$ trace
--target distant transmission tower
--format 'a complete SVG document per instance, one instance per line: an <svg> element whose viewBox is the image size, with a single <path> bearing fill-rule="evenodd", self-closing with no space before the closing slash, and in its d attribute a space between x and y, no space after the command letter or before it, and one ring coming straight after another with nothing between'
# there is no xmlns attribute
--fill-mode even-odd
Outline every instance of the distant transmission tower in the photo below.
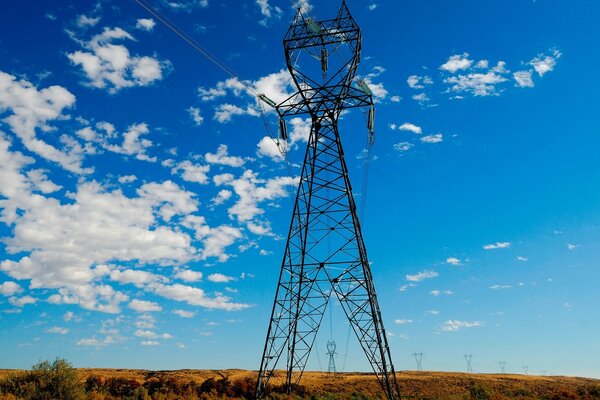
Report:
<svg viewBox="0 0 600 400"><path fill-rule="evenodd" d="M525 375L528 375L529 370L529 366L525 366L521 367L523 368Z"/></svg>
<svg viewBox="0 0 600 400"><path fill-rule="evenodd" d="M503 374L505 374L505 370L506 362L504 361L499 361L498 363L500 367L502 375Z"/></svg>
<svg viewBox="0 0 600 400"><path fill-rule="evenodd" d="M336 373L335 357L333 357L337 354L336 351L336 345L335 341L332 340L327 342L327 355L329 356L328 373L329 374Z"/></svg>
<svg viewBox="0 0 600 400"><path fill-rule="evenodd" d="M541 376L546 376L547 372L546 370L541 370L540 373Z"/></svg>
<svg viewBox="0 0 600 400"><path fill-rule="evenodd" d="M284 40L287 66L299 91L279 104L260 94L259 99L275 108L280 118L279 123L282 140L287 138L286 117L306 115L312 120L312 124L292 218L256 386L256 397L261 398L282 354L286 364L286 390L289 395L294 384L299 384L308 360L327 305L332 295L337 298L388 400L400 400L400 393L376 294L338 128L339 115L347 108L368 107L369 142L373 142L374 118L373 94L365 81L360 79L354 84L360 59L361 31L347 8L343 0L336 18L317 22L299 8Z"/></svg>
<svg viewBox="0 0 600 400"><path fill-rule="evenodd" d="M414 356L417 366L417 371L422 371L422 362L424 354L422 351L418 353L416 351L411 354Z"/></svg>
<svg viewBox="0 0 600 400"><path fill-rule="evenodd" d="M467 371L468 373L472 373L473 372L472 367L472 359L473 355L471 354L465 354L464 357L466 361L467 365Z"/></svg>

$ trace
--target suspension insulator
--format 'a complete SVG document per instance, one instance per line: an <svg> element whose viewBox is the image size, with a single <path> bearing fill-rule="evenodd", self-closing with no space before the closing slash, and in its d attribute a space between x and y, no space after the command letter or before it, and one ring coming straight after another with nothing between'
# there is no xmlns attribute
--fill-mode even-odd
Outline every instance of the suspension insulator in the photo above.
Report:
<svg viewBox="0 0 600 400"><path fill-rule="evenodd" d="M321 65L323 77L325 79L327 75L328 67L328 53L327 48L323 47L321 51Z"/></svg>
<svg viewBox="0 0 600 400"><path fill-rule="evenodd" d="M375 110L374 106L369 107L367 127L370 133L374 133L375 123Z"/></svg>
<svg viewBox="0 0 600 400"><path fill-rule="evenodd" d="M282 118L280 118L279 121L279 126L280 136L282 140L287 141L288 139L287 126L286 121Z"/></svg>

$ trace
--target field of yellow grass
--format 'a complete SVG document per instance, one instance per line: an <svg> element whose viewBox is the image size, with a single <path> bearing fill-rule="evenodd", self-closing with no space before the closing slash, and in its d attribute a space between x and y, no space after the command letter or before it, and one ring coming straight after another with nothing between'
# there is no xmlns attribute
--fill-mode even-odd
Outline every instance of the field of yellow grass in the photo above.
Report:
<svg viewBox="0 0 600 400"><path fill-rule="evenodd" d="M474 399L473 388L483 388L484 397L495 399L511 398L530 399L600 399L600 380L584 378L557 376L540 376L508 374L473 374L442 372L415 372L405 371L397 374L403 397L418 399ZM104 379L115 378L132 380L142 384L152 379L159 379L164 381L193 382L200 384L210 378L217 380L226 378L231 382L256 378L256 372L244 370L192 370L156 371L121 369L77 369L78 373L83 381L92 376ZM326 397L333 394L337 397L354 397L358 394L370 398L379 398L383 395L374 375L365 373L341 373L330 375L320 372L305 372L301 384L311 396ZM277 371L271 381L274 386L284 383L285 372ZM15 371L0 370L0 379Z"/></svg>

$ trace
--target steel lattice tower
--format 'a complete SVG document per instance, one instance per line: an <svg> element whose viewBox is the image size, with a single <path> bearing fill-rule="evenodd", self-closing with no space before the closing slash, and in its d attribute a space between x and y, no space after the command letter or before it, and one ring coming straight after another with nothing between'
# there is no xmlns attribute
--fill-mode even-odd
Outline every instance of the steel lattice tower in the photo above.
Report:
<svg viewBox="0 0 600 400"><path fill-rule="evenodd" d="M287 66L298 89L297 93L275 107L282 121L285 117L302 114L311 117L312 126L303 165L295 204L257 382L256 398L261 398L282 354L286 362L286 386L289 394L293 385L300 382L328 303L332 294L337 298L381 386L390 400L400 399L400 394L377 299L338 129L338 119L343 109L369 106L369 127L372 135L374 110L372 94L365 82L360 80L353 86L360 59L361 32L343 0L336 19L315 21L299 9L284 39Z"/></svg>
<svg viewBox="0 0 600 400"><path fill-rule="evenodd" d="M335 341L332 340L327 342L327 354L329 358L328 367L328 374L336 373L337 372L335 362L336 349L336 345Z"/></svg>

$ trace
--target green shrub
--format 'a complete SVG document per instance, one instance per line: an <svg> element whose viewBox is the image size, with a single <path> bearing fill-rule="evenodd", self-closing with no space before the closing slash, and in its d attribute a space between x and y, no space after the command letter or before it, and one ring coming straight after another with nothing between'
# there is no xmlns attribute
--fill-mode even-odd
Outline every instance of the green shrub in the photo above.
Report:
<svg viewBox="0 0 600 400"><path fill-rule="evenodd" d="M489 389L482 385L478 384L473 384L469 390L470 398L473 400L490 400L491 396Z"/></svg>
<svg viewBox="0 0 600 400"><path fill-rule="evenodd" d="M13 395L24 400L80 400L84 399L84 388L71 364L63 359L57 358L54 362L44 361L34 365L30 371L13 374L0 383L0 392Z"/></svg>

